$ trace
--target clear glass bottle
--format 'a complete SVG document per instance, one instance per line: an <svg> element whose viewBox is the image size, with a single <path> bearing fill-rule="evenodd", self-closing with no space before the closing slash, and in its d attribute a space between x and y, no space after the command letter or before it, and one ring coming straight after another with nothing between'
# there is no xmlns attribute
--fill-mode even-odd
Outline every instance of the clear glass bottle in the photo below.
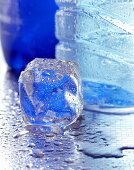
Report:
<svg viewBox="0 0 134 170"><path fill-rule="evenodd" d="M83 81L83 91L84 95L85 109L97 111L101 112L114 113L127 113L134 112L134 0L74 0L56 0L60 8L56 15L56 31L57 37L60 41L57 47L56 52L56 57L59 59L72 60L76 62L80 65L81 70L81 74Z"/></svg>

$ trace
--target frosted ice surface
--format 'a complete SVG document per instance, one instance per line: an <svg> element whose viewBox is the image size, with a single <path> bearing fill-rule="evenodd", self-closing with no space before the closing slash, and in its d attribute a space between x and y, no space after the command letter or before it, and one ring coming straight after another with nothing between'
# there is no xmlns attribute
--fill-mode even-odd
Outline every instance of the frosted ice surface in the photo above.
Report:
<svg viewBox="0 0 134 170"><path fill-rule="evenodd" d="M21 73L19 80L20 100L22 110L26 123L32 125L41 125L49 127L57 126L61 128L64 128L75 121L79 116L83 108L82 100L81 83L80 77L79 70L78 66L74 63L69 61L67 62L59 60L53 59L40 59L36 58L31 62L27 65L26 70Z"/></svg>

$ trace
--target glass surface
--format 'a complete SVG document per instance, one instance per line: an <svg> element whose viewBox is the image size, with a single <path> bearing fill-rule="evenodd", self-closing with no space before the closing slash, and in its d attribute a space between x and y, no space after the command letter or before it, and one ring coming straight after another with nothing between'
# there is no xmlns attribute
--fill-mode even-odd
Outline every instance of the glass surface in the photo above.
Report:
<svg viewBox="0 0 134 170"><path fill-rule="evenodd" d="M124 1L103 0L105 1L95 0L96 1L88 0L79 0L77 1L73 0L67 1L69 0L56 0L60 8L56 15L56 28L57 36L60 41L57 47L56 53L56 57L59 59L72 60L79 64L81 68L81 74L83 81L83 89L85 104L85 109L89 110L93 110L103 112L125 113L134 112L134 18L134 0L129 1L123 0Z"/></svg>
<svg viewBox="0 0 134 170"><path fill-rule="evenodd" d="M133 169L134 165L134 135L133 131L134 127L134 114L129 114L124 116L120 115L98 114L91 112L83 111L82 115L78 121L70 127L70 128L64 135L58 136L50 134L46 136L38 134L30 134L25 132L20 106L18 92L18 80L16 76L12 72L6 71L6 65L3 60L0 49L0 109L0 170L28 170L26 169L38 170L90 170L88 169L95 170L128 170Z"/></svg>
<svg viewBox="0 0 134 170"><path fill-rule="evenodd" d="M54 58L55 56L55 46L58 42L56 38L55 37L55 13L58 7L56 5L54 0L18 0L0 0L0 30L2 46L5 58L8 64L12 69L20 71L20 70L24 68L27 63L36 57L41 58Z"/></svg>
<svg viewBox="0 0 134 170"><path fill-rule="evenodd" d="M58 136L54 134L48 134L47 136L38 134L33 135L29 133L26 134L25 131L21 112L20 108L18 92L18 81L16 77L12 72L6 72L2 74L0 84L0 164L0 170L29 170L27 169L37 170L90 170L88 169L95 170L133 170L134 164L134 135L133 131L134 127L134 114L122 116L121 115L95 114L97 113L83 111L82 116L64 135ZM4 63L1 62L0 66ZM0 74L2 73L0 69Z"/></svg>

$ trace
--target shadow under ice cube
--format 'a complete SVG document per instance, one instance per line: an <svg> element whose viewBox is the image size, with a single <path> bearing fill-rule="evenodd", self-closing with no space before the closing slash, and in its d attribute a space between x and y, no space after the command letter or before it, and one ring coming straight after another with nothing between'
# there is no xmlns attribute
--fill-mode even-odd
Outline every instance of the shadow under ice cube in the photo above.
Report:
<svg viewBox="0 0 134 170"><path fill-rule="evenodd" d="M26 69L21 74L19 80L20 99L22 111L24 116L24 119L28 125L40 125L46 127L53 127L57 126L61 128L64 128L74 122L79 116L83 108L82 100L81 83L78 66L74 63L53 59L39 59L37 58L27 65Z"/></svg>

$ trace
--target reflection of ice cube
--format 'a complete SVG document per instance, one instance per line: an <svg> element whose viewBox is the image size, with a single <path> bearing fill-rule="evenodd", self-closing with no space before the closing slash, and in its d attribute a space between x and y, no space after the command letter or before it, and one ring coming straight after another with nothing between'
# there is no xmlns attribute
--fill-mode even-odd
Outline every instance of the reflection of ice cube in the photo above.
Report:
<svg viewBox="0 0 134 170"><path fill-rule="evenodd" d="M59 60L53 59L34 59L21 74L19 80L20 97L21 107L25 117L26 123L36 125L50 126L56 125L63 128L70 124L77 119L83 107L82 102L81 83L79 73L78 66L71 62L67 62Z"/></svg>

